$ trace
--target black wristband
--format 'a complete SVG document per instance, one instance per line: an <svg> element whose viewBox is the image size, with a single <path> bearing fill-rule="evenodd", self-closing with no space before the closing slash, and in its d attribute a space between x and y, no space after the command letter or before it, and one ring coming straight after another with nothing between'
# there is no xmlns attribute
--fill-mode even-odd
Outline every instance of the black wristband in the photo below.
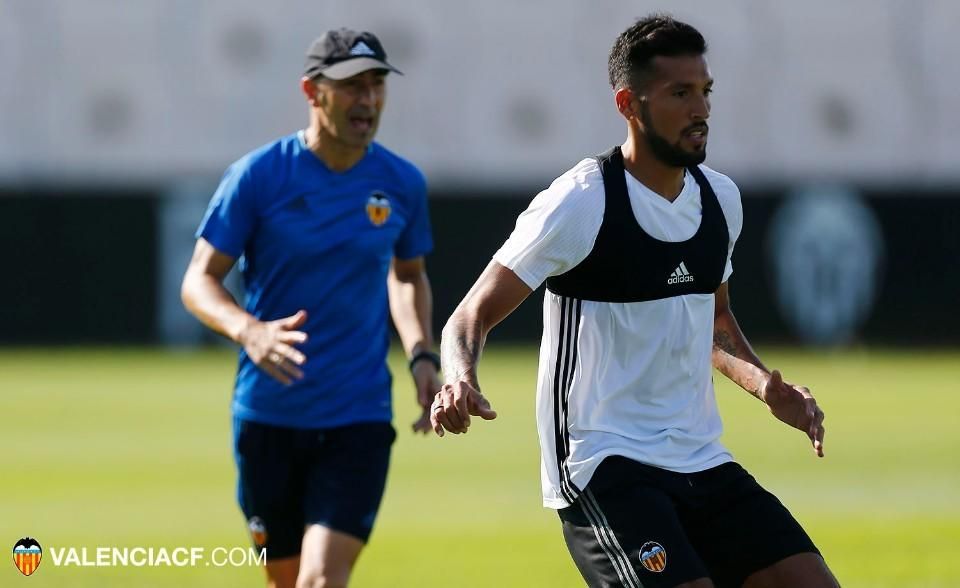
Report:
<svg viewBox="0 0 960 588"><path fill-rule="evenodd" d="M423 350L416 353L409 361L409 369L412 371L416 363L422 360L426 360L433 364L437 371L439 372L441 368L441 361L440 357L437 353L427 350Z"/></svg>

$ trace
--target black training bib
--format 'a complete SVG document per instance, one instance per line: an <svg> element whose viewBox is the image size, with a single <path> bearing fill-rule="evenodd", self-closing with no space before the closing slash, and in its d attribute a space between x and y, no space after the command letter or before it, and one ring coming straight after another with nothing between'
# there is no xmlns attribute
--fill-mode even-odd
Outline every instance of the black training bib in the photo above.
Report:
<svg viewBox="0 0 960 588"><path fill-rule="evenodd" d="M699 185L702 208L701 224L689 240L677 242L667 242L656 239L645 232L636 220L628 195L621 149L617 146L597 157L604 183L605 207L602 223L593 248L588 256L569 272L546 279L547 289L558 295L603 302L639 302L697 293L714 293L721 284L728 254L729 234L726 220L716 195L706 178L697 166L687 168Z"/></svg>

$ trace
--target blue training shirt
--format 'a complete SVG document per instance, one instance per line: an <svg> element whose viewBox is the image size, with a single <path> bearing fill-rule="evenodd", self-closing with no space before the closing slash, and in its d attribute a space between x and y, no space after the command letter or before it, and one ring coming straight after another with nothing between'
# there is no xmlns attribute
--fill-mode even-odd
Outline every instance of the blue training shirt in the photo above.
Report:
<svg viewBox="0 0 960 588"><path fill-rule="evenodd" d="M414 165L374 142L357 164L343 173L332 171L307 148L299 132L249 153L229 167L211 201L197 233L221 252L239 259L246 288L245 309L264 322L287 317L304 308L309 315L303 328L309 340L298 347L306 356L303 379L287 387L260 370L241 348L232 409L237 418L302 429L391 420L391 377L386 363L389 341L386 279L392 258L409 259L422 256L432 249L424 176Z"/></svg>

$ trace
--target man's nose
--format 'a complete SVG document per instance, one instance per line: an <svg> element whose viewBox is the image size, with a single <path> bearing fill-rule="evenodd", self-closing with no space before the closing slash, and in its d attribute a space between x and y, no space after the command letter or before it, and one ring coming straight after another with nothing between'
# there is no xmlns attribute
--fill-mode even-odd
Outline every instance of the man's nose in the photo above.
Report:
<svg viewBox="0 0 960 588"><path fill-rule="evenodd" d="M377 94L375 86L371 85L361 87L358 91L358 101L366 105L370 105L375 103Z"/></svg>
<svg viewBox="0 0 960 588"><path fill-rule="evenodd" d="M705 95L696 101L691 112L691 118L696 121L704 121L708 119L710 115L710 105L709 100Z"/></svg>

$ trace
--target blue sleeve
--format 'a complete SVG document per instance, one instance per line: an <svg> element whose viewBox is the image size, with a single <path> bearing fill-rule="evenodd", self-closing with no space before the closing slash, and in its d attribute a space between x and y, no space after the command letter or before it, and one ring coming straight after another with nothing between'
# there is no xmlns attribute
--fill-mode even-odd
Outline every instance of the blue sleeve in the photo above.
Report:
<svg viewBox="0 0 960 588"><path fill-rule="evenodd" d="M414 169L408 190L410 199L410 218L396 244L394 252L396 257L400 259L411 259L425 255L433 250L433 242L427 200L427 190L425 176L418 170Z"/></svg>
<svg viewBox="0 0 960 588"><path fill-rule="evenodd" d="M206 213L196 233L196 237L205 239L217 250L237 259L243 253L255 227L256 221L255 192L248 165L238 161L228 168L208 206Z"/></svg>

